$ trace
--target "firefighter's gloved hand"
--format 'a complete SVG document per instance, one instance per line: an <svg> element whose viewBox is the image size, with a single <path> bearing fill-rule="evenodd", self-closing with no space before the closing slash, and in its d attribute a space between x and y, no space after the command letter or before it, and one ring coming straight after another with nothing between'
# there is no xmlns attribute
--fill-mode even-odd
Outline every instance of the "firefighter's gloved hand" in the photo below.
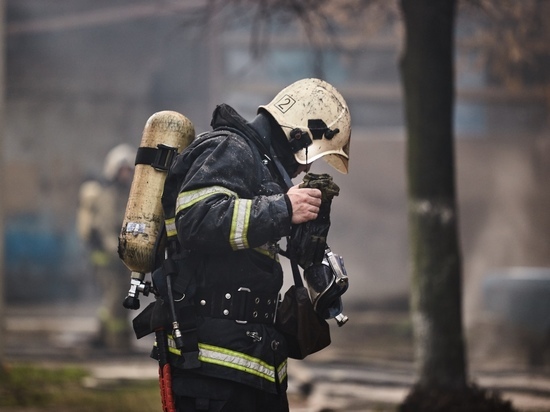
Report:
<svg viewBox="0 0 550 412"><path fill-rule="evenodd" d="M330 213L332 200L334 197L339 195L340 188L333 180L332 176L325 174L317 174L309 173L304 176L303 182L298 186L305 188L315 188L321 190L321 206L317 217L314 221L314 223L319 223L324 224L327 222L330 227ZM326 230L328 231L328 226Z"/></svg>
<svg viewBox="0 0 550 412"><path fill-rule="evenodd" d="M299 264L305 269L312 264L320 264L323 259L326 247L326 240L330 226L330 214L332 199L339 194L340 189L333 180L331 176L327 174L317 174L309 173L304 176L303 182L299 186L305 188L315 188L321 190L321 203L318 214L316 219L295 226L291 239L290 247Z"/></svg>
<svg viewBox="0 0 550 412"><path fill-rule="evenodd" d="M334 182L332 177L328 174L321 174L307 173L304 177L302 183L298 186L305 188L316 188L321 190L322 196L321 198L323 203L332 201L333 197L338 196L340 189L338 185Z"/></svg>

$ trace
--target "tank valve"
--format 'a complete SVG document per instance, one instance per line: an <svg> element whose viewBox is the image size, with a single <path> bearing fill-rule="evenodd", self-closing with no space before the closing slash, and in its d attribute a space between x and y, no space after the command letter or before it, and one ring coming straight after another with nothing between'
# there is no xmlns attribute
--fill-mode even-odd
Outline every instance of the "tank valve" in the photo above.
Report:
<svg viewBox="0 0 550 412"><path fill-rule="evenodd" d="M145 274L137 272L132 272L131 278L130 287L127 297L124 299L123 306L128 309L136 310L140 308L139 293L143 294L144 296L148 296L151 290L151 282L147 281L144 281Z"/></svg>

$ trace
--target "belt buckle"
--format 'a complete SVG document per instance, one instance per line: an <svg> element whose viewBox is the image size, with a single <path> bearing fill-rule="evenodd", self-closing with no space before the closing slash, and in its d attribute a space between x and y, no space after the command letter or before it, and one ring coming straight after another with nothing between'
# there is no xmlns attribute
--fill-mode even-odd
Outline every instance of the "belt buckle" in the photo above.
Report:
<svg viewBox="0 0 550 412"><path fill-rule="evenodd" d="M244 287L239 287L237 291L238 292L245 292L249 293L252 291L248 288ZM236 323L242 324L246 324L249 322L245 320L235 320Z"/></svg>

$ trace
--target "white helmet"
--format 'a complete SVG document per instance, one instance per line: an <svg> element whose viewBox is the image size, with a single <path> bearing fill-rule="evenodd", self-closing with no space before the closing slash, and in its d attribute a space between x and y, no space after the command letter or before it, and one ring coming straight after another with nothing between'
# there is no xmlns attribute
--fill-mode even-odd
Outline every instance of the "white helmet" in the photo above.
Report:
<svg viewBox="0 0 550 412"><path fill-rule="evenodd" d="M297 162L301 164L308 164L322 157L338 171L345 174L348 170L349 153L351 130L351 119L348 107L342 95L331 85L323 80L312 78L306 78L298 81L286 87L268 104L259 107L258 112L262 109L268 112L282 128L292 148Z"/></svg>
<svg viewBox="0 0 550 412"><path fill-rule="evenodd" d="M119 144L110 150L106 156L104 164L103 174L107 180L112 181L114 180L122 167L129 167L133 170L134 166L137 149L128 144Z"/></svg>

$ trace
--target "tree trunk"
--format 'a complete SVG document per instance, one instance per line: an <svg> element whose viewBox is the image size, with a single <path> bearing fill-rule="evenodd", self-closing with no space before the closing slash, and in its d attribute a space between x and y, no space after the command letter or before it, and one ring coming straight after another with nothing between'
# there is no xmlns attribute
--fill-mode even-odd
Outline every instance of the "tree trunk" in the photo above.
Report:
<svg viewBox="0 0 550 412"><path fill-rule="evenodd" d="M4 178L4 163L5 109L5 41L5 0L0 0L0 172L0 193L5 193ZM0 198L0 336L6 336L6 319L4 281L5 277L4 264L4 202ZM0 339L0 377L4 371L5 355L5 339Z"/></svg>
<svg viewBox="0 0 550 412"><path fill-rule="evenodd" d="M467 379L461 308L462 293L461 276L461 260L458 237L458 216L456 203L453 134L454 78L454 26L456 5L454 0L400 0L405 23L406 40L400 67L404 89L407 132L408 202L411 271L412 269L411 303L419 387L424 388L465 388Z"/></svg>

